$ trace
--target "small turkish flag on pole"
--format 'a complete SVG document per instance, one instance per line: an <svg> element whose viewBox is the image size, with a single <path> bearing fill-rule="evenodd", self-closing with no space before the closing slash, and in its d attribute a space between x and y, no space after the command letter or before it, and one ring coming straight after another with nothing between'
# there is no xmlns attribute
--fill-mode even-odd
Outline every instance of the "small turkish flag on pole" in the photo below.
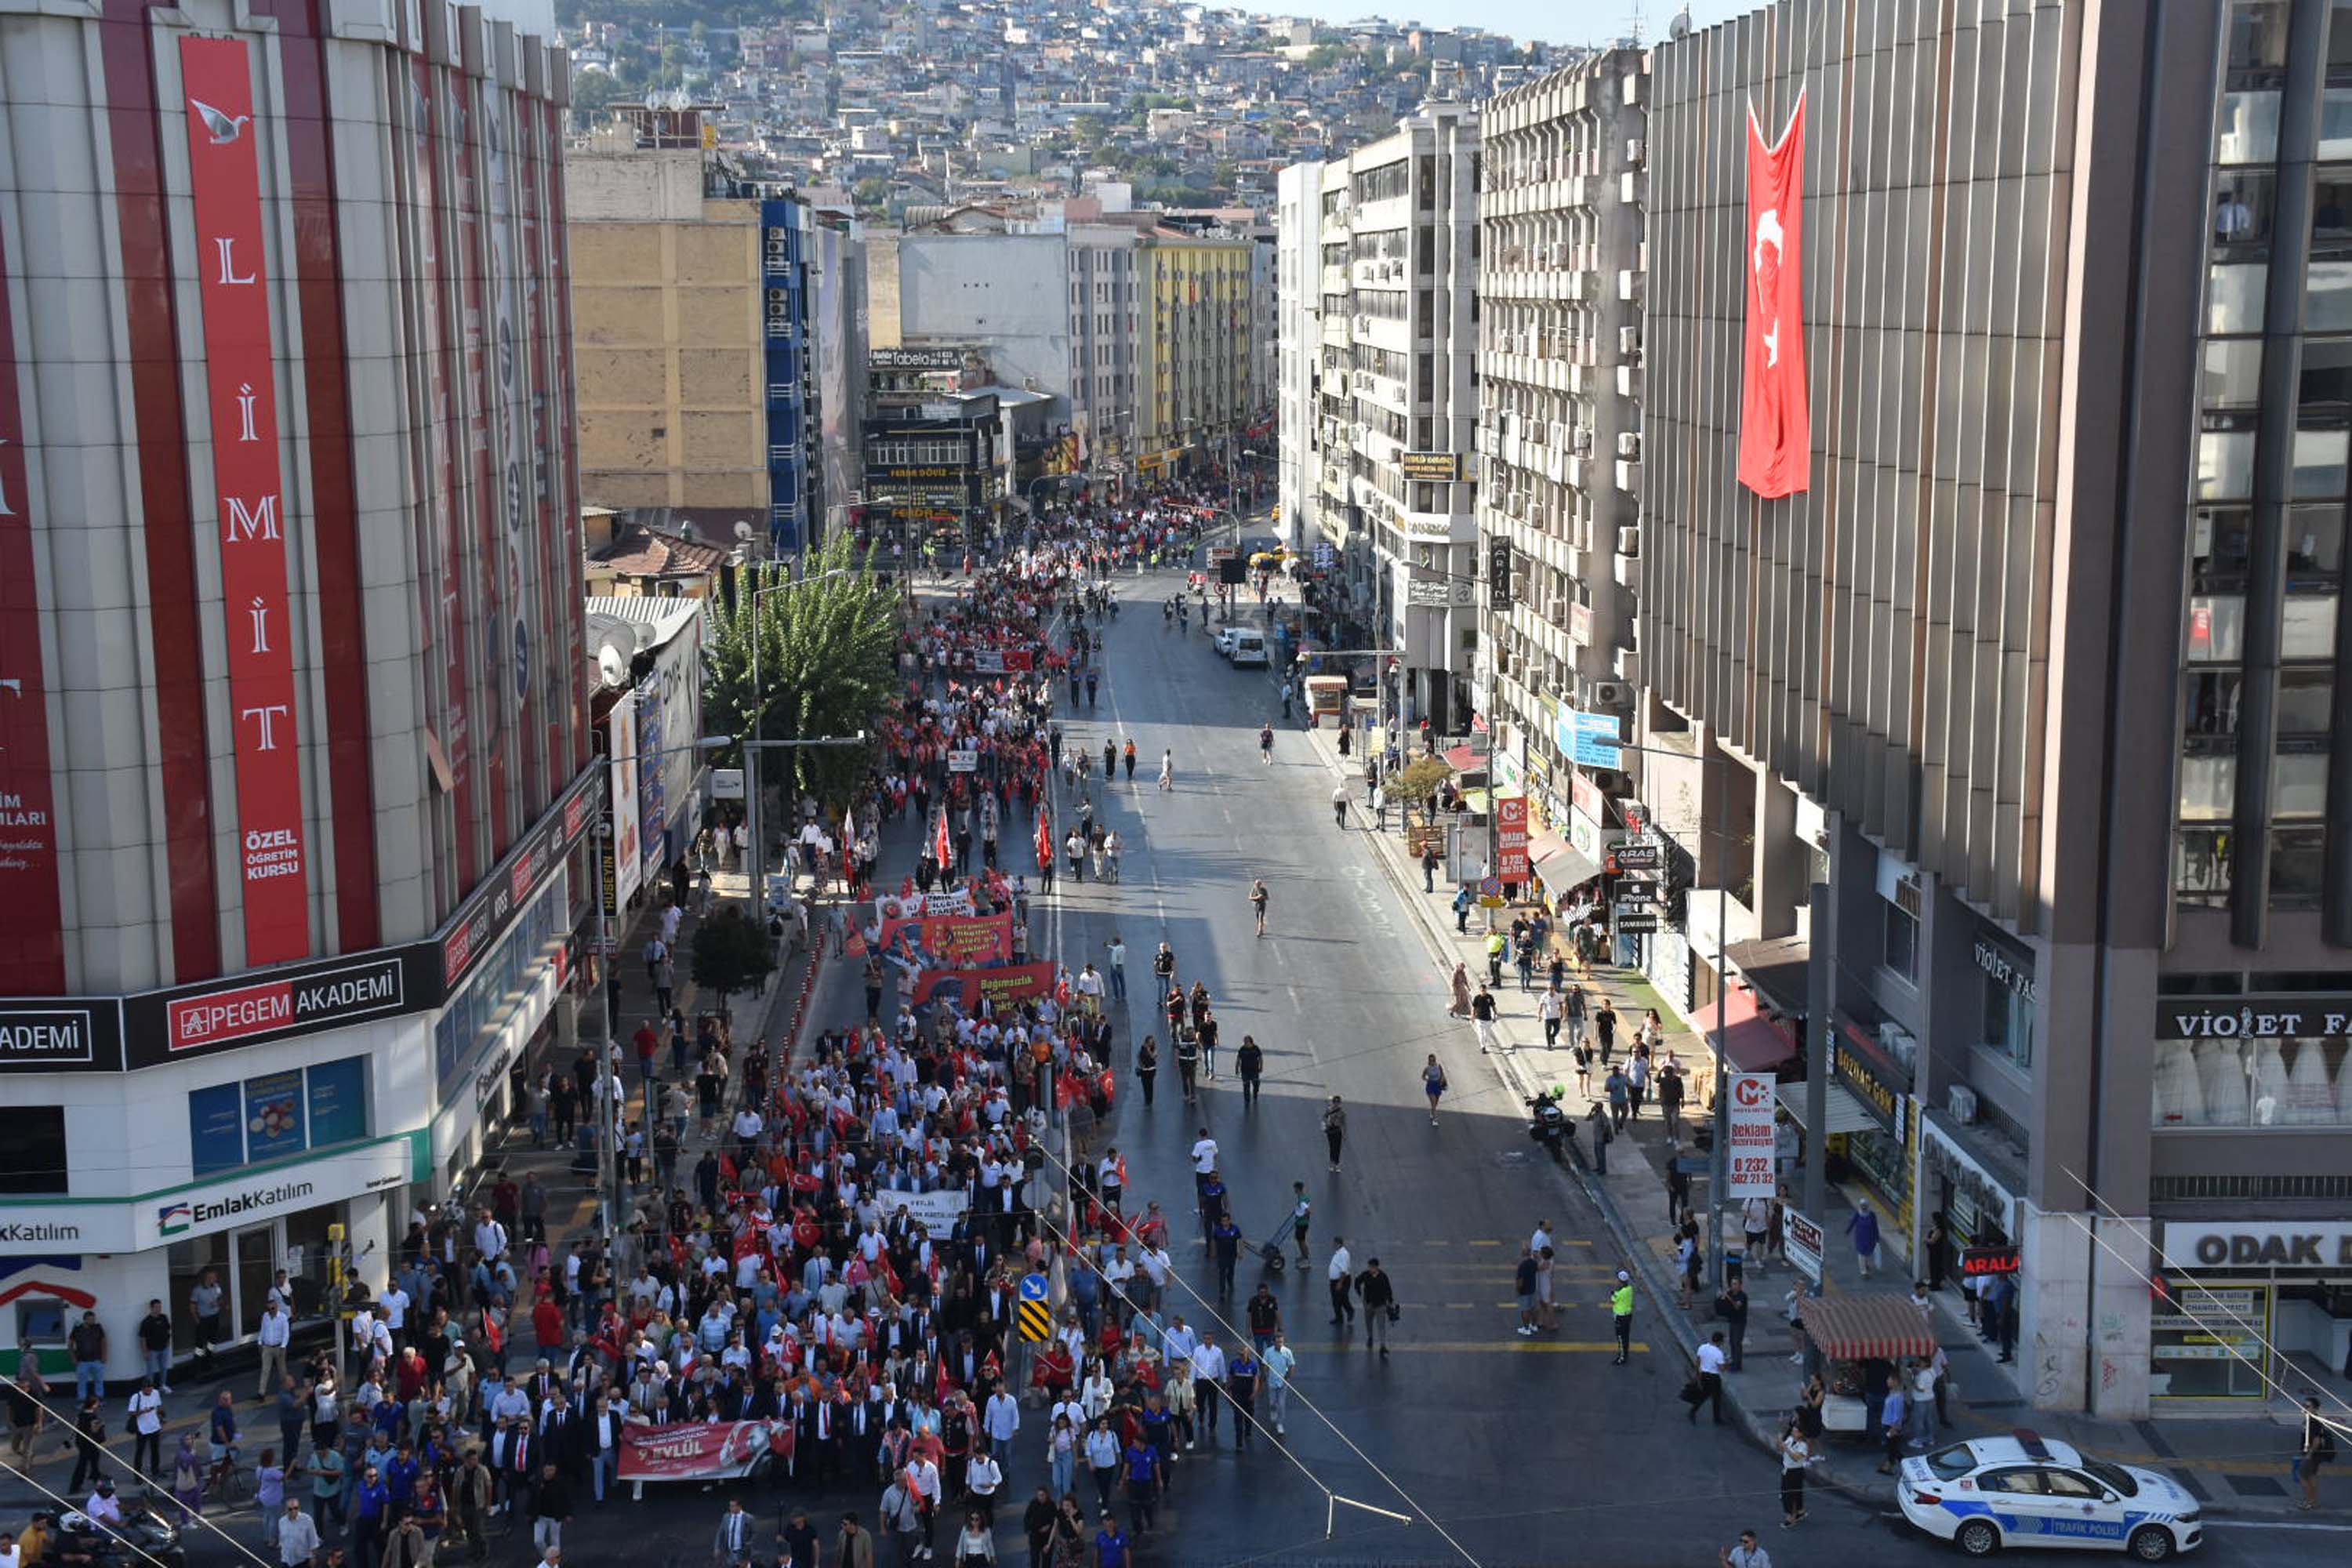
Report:
<svg viewBox="0 0 2352 1568"><path fill-rule="evenodd" d="M1036 839L1036 855L1041 870L1051 866L1053 858L1054 844L1051 824L1050 808L1041 802L1038 814Z"/></svg>
<svg viewBox="0 0 2352 1568"><path fill-rule="evenodd" d="M950 863L952 847L949 829L947 810L943 805L938 816L933 847L933 858L938 866L945 869Z"/></svg>
<svg viewBox="0 0 2352 1568"><path fill-rule="evenodd" d="M1739 481L1765 499L1783 497L1809 489L1810 426L1802 329L1801 212L1805 100L1801 91L1779 140L1767 143L1751 102L1747 123L1747 289L1746 338L1738 471Z"/></svg>

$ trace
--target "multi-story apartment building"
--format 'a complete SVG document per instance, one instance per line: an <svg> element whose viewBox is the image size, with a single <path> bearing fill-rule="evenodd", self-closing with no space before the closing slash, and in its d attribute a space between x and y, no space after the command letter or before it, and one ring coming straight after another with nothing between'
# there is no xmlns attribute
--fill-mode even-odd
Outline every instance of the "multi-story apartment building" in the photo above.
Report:
<svg viewBox="0 0 2352 1568"><path fill-rule="evenodd" d="M1328 612L1369 628L1382 648L1394 650L1383 698L1390 721L1449 732L1465 728L1473 710L1467 682L1477 645L1474 447L1477 407L1475 374L1479 114L1469 105L1433 101L1387 136L1321 166L1319 287L1322 353L1314 447L1319 458L1318 526L1339 551L1339 579L1323 597Z"/></svg>
<svg viewBox="0 0 2352 1568"><path fill-rule="evenodd" d="M1478 557L1489 610L1471 689L1479 711L1494 725L1496 784L1528 795L1533 828L1556 853L1536 858L1547 886L1591 878L1639 753L1628 753L1624 772L1578 767L1575 714L1630 715L1638 675L1633 631L1640 568L1641 376L1645 54L1622 47L1500 94L1481 106ZM1509 552L1498 603L1495 568L1498 549Z"/></svg>
<svg viewBox="0 0 2352 1568"><path fill-rule="evenodd" d="M1253 243L1246 239L1156 227L1139 233L1137 244L1138 350L1149 364L1149 395L1139 386L1137 465L1142 474L1170 473L1212 457L1227 460L1250 415Z"/></svg>
<svg viewBox="0 0 2352 1568"><path fill-rule="evenodd" d="M14 13L5 27L12 133L0 149L0 567L11 586L1 779L10 839L0 867L0 1064L7 1153L0 1167L0 1248L12 1283L0 1348L48 1353L77 1307L186 1298L201 1270L217 1270L230 1336L254 1332L277 1266L297 1258L296 1312L323 1323L330 1239L343 1237L360 1280L379 1287L415 1205L449 1197L509 1102L509 1068L567 1028L565 952L588 894L582 845L601 801L589 736L561 137L565 58L505 7L389 7L362 30L331 30L318 10L193 0L174 7ZM114 1333L108 1371L124 1380L142 1370L136 1335Z"/></svg>
<svg viewBox="0 0 2352 1568"><path fill-rule="evenodd" d="M1141 379L1138 237L1132 227L1074 224L1063 230L1034 232L914 232L874 238L869 245L872 287L891 296L881 320L896 323L877 331L877 342L896 345L950 343L982 345L1002 384L1050 395L1048 421L1072 430L1087 462L1117 470L1130 463Z"/></svg>
<svg viewBox="0 0 2352 1568"><path fill-rule="evenodd" d="M622 510L656 509L726 542L740 527L782 554L814 539L816 421L808 279L816 220L809 206L780 184L752 179L734 159L704 147L704 129L716 106L656 109L628 104L568 160L583 484L588 501Z"/></svg>
<svg viewBox="0 0 2352 1568"><path fill-rule="evenodd" d="M1310 547L1318 540L1319 444L1317 404L1322 374L1321 310L1321 163L1310 162L1286 166L1277 175L1275 332L1276 346L1276 472L1277 532L1293 544Z"/></svg>
<svg viewBox="0 0 2352 1568"><path fill-rule="evenodd" d="M1696 893L1680 935L1643 939L1653 974L1679 1004L1711 997L1715 963L1796 947L1830 1010L1778 1041L1767 1019L1735 1021L1726 1045L1766 1063L1810 1036L1829 1046L1833 1143L1919 1255L1931 1217L1958 1243L2021 1248L2021 1360L2034 1403L2126 1417L2261 1405L2294 1373L2340 1367L2352 1316L2338 1288L2352 1229L2352 654L2340 616L2352 331L2352 147L2335 114L2352 11L2317 0L2179 0L2090 8L2018 3L1921 16L1898 0L1847 0L1838 26L1791 5L1661 45L1654 53L1641 646L1648 740L1687 759L1643 758L1643 796L1707 887L1723 879L1733 901L1727 952ZM1769 356L1802 349L1811 436L1796 492L1770 500L1738 482L1745 340L1769 331ZM1793 135L1803 199L1751 213L1743 169ZM1748 320L1776 257L1795 258L1805 343ZM1799 918L1818 879L1826 922Z"/></svg>

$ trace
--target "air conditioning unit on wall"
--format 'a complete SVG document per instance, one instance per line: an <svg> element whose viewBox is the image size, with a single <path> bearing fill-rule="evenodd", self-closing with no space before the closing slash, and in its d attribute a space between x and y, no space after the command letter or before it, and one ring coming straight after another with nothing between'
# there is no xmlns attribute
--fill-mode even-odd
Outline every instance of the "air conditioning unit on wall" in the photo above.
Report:
<svg viewBox="0 0 2352 1568"><path fill-rule="evenodd" d="M1592 684L1592 698L1595 707L1601 710L1620 709L1629 704L1632 699L1632 689L1628 683L1604 679Z"/></svg>
<svg viewBox="0 0 2352 1568"><path fill-rule="evenodd" d="M1947 1088L1947 1110L1957 1122L1972 1125L1978 1119L1979 1110L1978 1096L1971 1087L1962 1084L1952 1084Z"/></svg>

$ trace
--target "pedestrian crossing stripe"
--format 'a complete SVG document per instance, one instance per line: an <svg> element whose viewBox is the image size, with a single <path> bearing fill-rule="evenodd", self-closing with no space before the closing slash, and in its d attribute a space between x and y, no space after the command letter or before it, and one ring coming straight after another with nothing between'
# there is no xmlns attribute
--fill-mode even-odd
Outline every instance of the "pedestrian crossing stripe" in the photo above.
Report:
<svg viewBox="0 0 2352 1568"><path fill-rule="evenodd" d="M1043 1342L1050 1337L1052 1329L1051 1312L1047 1304L1041 1301L1023 1301L1019 1303L1017 1320L1019 1331L1023 1340L1034 1342Z"/></svg>
<svg viewBox="0 0 2352 1568"><path fill-rule="evenodd" d="M1571 1353L1616 1354L1619 1349L1613 1339L1606 1342L1547 1341L1515 1337L1493 1342L1395 1342L1392 1347L1396 1353L1421 1352ZM1303 1354L1318 1352L1355 1353L1353 1341L1330 1345L1294 1344L1290 1347ZM1635 1339L1629 1347L1631 1354L1648 1354L1648 1343Z"/></svg>

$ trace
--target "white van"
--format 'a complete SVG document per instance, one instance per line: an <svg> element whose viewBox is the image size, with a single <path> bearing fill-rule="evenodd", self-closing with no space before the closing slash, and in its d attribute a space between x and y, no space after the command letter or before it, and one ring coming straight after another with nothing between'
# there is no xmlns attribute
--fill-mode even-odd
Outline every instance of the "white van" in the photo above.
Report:
<svg viewBox="0 0 2352 1568"><path fill-rule="evenodd" d="M1266 667L1269 661L1264 633L1256 629L1241 628L1234 631L1229 640L1227 653L1232 663L1236 667Z"/></svg>

